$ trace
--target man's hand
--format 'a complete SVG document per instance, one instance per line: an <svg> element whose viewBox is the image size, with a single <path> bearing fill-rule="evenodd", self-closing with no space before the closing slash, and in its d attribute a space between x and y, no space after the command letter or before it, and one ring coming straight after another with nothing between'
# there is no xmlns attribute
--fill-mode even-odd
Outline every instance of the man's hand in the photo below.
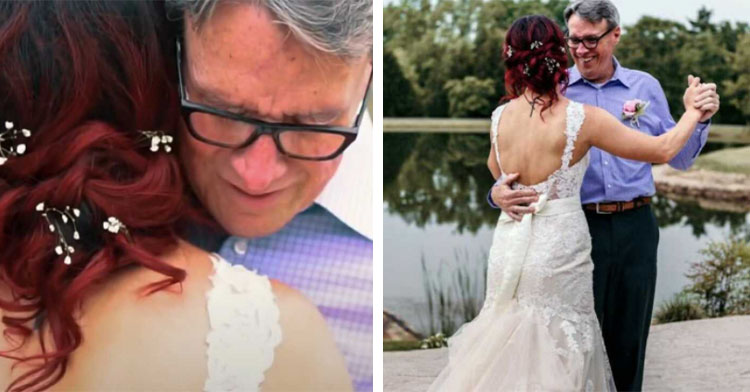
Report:
<svg viewBox="0 0 750 392"><path fill-rule="evenodd" d="M707 121L719 110L720 104L719 96L716 91L716 83L704 83L699 86L697 95L695 100L694 107L702 111L703 115L700 120L701 123Z"/></svg>
<svg viewBox="0 0 750 392"><path fill-rule="evenodd" d="M520 176L517 172L509 175L500 182L495 184L491 191L491 197L494 203L513 219L520 222L524 213L534 213L534 208L527 206L538 200L538 194L533 189L517 190L512 190L510 184Z"/></svg>

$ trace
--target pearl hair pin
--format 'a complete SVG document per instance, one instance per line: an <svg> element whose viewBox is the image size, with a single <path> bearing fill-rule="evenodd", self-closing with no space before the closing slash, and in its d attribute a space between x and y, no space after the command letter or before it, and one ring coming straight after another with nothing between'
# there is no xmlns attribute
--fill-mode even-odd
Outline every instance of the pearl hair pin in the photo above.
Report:
<svg viewBox="0 0 750 392"><path fill-rule="evenodd" d="M26 144L21 141L20 138L28 139L32 133L27 129L19 129L15 128L14 123L10 121L5 121L3 129L0 133L0 165L5 164L10 157L22 155L26 152Z"/></svg>
<svg viewBox="0 0 750 392"><path fill-rule="evenodd" d="M172 149L171 144L173 141L173 136L169 135L162 131L138 131L143 135L150 140L150 151L154 152L158 152L161 146L165 152L170 153Z"/></svg>
<svg viewBox="0 0 750 392"><path fill-rule="evenodd" d="M72 240L80 240L80 235L76 223L76 218L80 217L80 210L76 208L72 208L68 205L62 210L52 207L46 207L44 202L40 202L35 206L36 211L40 212L46 221L50 232L58 236L58 243L55 249L55 253L59 256L65 254L64 263L69 266L72 262L72 256L75 252L75 249L66 238L63 232L61 225L71 225L73 230Z"/></svg>

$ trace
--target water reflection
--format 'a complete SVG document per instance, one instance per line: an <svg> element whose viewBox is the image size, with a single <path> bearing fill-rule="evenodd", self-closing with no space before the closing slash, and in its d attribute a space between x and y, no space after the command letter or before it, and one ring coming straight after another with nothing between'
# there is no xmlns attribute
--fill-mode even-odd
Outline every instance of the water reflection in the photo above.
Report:
<svg viewBox="0 0 750 392"><path fill-rule="evenodd" d="M493 227L498 215L485 202L486 194L494 182L486 166L490 143L488 135L474 134L442 134L384 134L384 198L388 212L399 216L408 223L421 228L427 225L448 223L455 224L458 232L476 233L482 227ZM723 226L728 223L733 233L745 229L746 213L742 213L704 209L695 203L674 201L663 197L657 197L652 205L661 228L679 223L690 226L694 237L700 237L706 234L706 225ZM719 144L709 144L704 151L712 151L727 146Z"/></svg>
<svg viewBox="0 0 750 392"><path fill-rule="evenodd" d="M721 227L728 225L732 234L741 233L747 229L746 218L747 213L742 213L701 208L696 202L679 202L663 197L656 197L653 203L653 210L660 227L667 227L678 223L691 228L694 237L700 237L706 234L706 227L709 225Z"/></svg>
<svg viewBox="0 0 750 392"><path fill-rule="evenodd" d="M497 218L485 201L486 193L494 182L485 165L489 149L489 140L486 135L464 134L385 134L384 139L384 199L390 212L398 214L408 223L423 227L428 223L455 223L459 232L466 230L473 233L485 225L492 225Z"/></svg>

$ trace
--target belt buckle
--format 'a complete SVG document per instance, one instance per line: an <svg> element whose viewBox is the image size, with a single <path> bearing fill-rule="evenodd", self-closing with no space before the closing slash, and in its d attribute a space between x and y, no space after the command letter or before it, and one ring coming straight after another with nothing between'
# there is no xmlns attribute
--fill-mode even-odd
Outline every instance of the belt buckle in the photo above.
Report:
<svg viewBox="0 0 750 392"><path fill-rule="evenodd" d="M601 211L600 208L600 203L595 203L596 205L596 213L599 214L604 214L604 215L608 214L612 214L612 212Z"/></svg>

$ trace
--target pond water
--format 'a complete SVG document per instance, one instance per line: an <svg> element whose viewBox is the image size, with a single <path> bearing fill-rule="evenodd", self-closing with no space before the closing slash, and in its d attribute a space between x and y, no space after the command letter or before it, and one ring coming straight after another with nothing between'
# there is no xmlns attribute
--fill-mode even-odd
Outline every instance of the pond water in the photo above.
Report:
<svg viewBox="0 0 750 392"><path fill-rule="evenodd" d="M398 316L418 332L426 332L430 323L424 278L450 285L459 270L467 272L476 284L481 284L481 289L472 291L480 302L483 291L483 272L498 212L486 205L484 198L493 181L485 165L489 144L486 135L426 134L385 134L384 139L384 309ZM660 225L660 236L655 306L670 298L690 282L685 275L692 263L702 260L701 250L712 241L723 241L733 233L746 229L750 223L750 214L708 210L693 203L678 202L662 196L656 198L653 207ZM720 146L712 145L707 150L715 150Z"/></svg>

